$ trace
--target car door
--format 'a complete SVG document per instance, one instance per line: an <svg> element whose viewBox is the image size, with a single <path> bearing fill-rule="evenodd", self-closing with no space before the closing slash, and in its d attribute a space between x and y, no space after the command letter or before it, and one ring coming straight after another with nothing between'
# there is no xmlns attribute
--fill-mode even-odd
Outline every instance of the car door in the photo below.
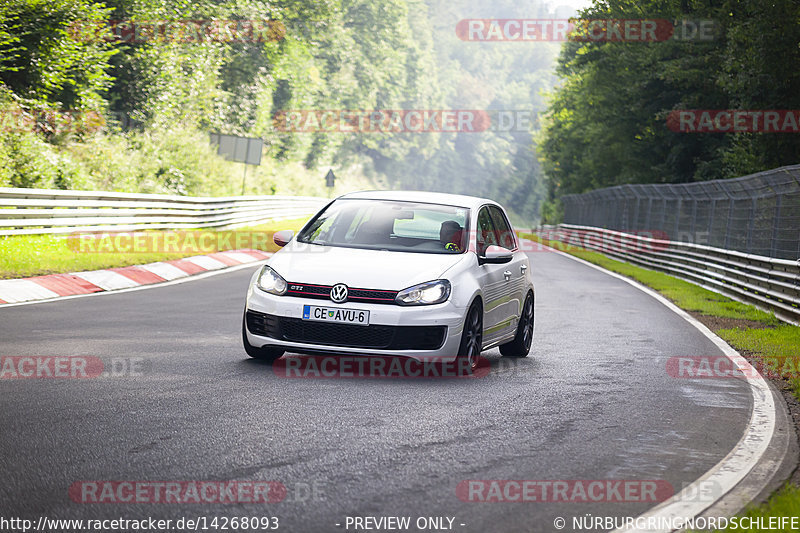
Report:
<svg viewBox="0 0 800 533"><path fill-rule="evenodd" d="M508 311L505 307L507 295L506 264L489 264L485 263L478 266L478 280L482 290L484 307L483 344L488 345L507 334L509 326L506 322ZM480 209L477 217L476 248L478 255L482 256L488 246L500 244L497 232L488 207L484 206Z"/></svg>
<svg viewBox="0 0 800 533"><path fill-rule="evenodd" d="M504 286L504 297L505 301L502 307L503 311L500 321L510 324L510 330L506 329L505 333L515 333L517 323L520 316L526 293L528 261L526 254L519 249L516 237L506 215L499 206L492 205L488 208L497 233L498 245L513 252L513 257L512 261L504 265L504 278L506 282Z"/></svg>

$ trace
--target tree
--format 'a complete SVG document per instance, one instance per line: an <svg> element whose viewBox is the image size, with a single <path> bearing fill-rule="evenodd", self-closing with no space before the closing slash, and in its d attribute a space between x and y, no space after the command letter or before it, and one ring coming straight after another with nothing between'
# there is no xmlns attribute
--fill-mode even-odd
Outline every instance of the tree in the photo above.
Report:
<svg viewBox="0 0 800 533"><path fill-rule="evenodd" d="M110 12L102 5L86 0L7 0L0 8L0 81L21 97L39 103L48 103L65 109L94 108L101 104L112 79L106 69L109 59L116 51L101 37L87 39L83 29L100 25Z"/></svg>

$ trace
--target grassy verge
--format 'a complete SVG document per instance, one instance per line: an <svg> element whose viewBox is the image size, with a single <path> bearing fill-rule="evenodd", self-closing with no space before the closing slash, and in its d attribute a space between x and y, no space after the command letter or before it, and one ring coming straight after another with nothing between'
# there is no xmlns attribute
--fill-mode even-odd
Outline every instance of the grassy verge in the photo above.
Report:
<svg viewBox="0 0 800 533"><path fill-rule="evenodd" d="M283 229L298 230L307 219L299 219L271 221L264 224L227 230L196 230L137 232L142 238L138 243L124 234L102 237L82 243L78 240L67 236L47 235L32 235L0 237L0 279L14 279L49 274L113 268L162 261L238 248L252 248L275 252L277 248L271 241L271 233Z"/></svg>
<svg viewBox="0 0 800 533"><path fill-rule="evenodd" d="M729 526L725 531L735 531L739 532L746 531L758 532L769 531L798 531L789 527L781 529L779 528L771 529L769 523L769 519L772 518L777 521L777 517L796 517L800 516L800 488L788 484L781 489L775 492L768 501L761 505L751 507L739 515L741 517L748 517L749 520L740 521L738 525L753 526L758 526L757 520L760 519L764 527L736 528Z"/></svg>
<svg viewBox="0 0 800 533"><path fill-rule="evenodd" d="M524 238L550 246L637 281L656 290L678 306L694 315L727 342L745 356L766 375L777 378L777 385L791 390L795 397L800 398L800 327L783 323L771 314L663 273L646 269L612 259L600 253L556 241L552 241L530 234L520 234ZM788 482L782 489L776 492L763 504L749 507L742 515L753 518L764 517L764 524L769 517L800 516L800 488ZM737 531L761 531L759 527L735 529ZM772 531L791 531L787 528Z"/></svg>
<svg viewBox="0 0 800 533"><path fill-rule="evenodd" d="M787 324L783 324L774 328L768 329L739 329L735 328L721 329L714 331L724 340L744 354L756 358L762 365L761 371L771 376L781 376L786 380L795 396L800 400L800 353L800 328Z"/></svg>

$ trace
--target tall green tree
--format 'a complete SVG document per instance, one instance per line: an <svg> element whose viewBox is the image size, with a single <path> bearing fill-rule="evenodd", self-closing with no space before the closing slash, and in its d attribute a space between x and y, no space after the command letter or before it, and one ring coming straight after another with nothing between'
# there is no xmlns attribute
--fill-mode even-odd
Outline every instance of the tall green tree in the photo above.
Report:
<svg viewBox="0 0 800 533"><path fill-rule="evenodd" d="M19 97L41 103L48 103L71 109L93 107L101 104L113 78L107 69L108 63L115 50L103 39L87 39L82 29L100 24L108 17L109 11L103 5L87 0L5 0L0 6L0 81Z"/></svg>
<svg viewBox="0 0 800 533"><path fill-rule="evenodd" d="M663 18L675 21L713 20L715 29L712 40L684 40L675 38L659 42L569 42L564 45L556 70L563 80L551 97L548 120L539 142L539 154L547 176L549 201L554 202L559 195L626 183L675 183L733 177L797 162L800 145L799 135L767 133L682 133L669 130L666 119L670 111L686 109L800 109L800 5L789 0L766 3L755 0L639 0L597 1L580 15L590 19Z"/></svg>

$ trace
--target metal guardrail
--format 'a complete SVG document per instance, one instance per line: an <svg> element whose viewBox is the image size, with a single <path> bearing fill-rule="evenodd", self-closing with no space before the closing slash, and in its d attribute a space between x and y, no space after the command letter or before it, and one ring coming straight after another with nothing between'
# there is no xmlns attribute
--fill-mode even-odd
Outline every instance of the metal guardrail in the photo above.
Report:
<svg viewBox="0 0 800 533"><path fill-rule="evenodd" d="M659 239L595 227L562 224L558 226L547 226L533 230L541 237L600 252L613 258L651 269L662 271L740 301L773 311L779 319L795 324L800 323L800 260L786 260L695 244Z"/></svg>
<svg viewBox="0 0 800 533"><path fill-rule="evenodd" d="M0 187L0 236L32 234L62 234L80 232L108 232L174 229L231 227L259 223L267 220L299 217L311 214L323 206L328 200L316 197L268 196L194 197L170 195L36 189Z"/></svg>

